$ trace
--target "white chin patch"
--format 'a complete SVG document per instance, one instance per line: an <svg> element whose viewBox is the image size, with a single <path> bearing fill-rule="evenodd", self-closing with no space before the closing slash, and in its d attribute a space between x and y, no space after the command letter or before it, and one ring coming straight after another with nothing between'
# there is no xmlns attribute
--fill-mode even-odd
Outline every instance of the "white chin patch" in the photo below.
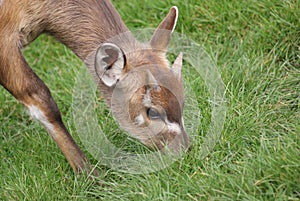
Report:
<svg viewBox="0 0 300 201"><path fill-rule="evenodd" d="M53 125L49 122L43 112L37 107L33 105L32 105L28 107L28 110L31 117L37 120L42 123L45 128L52 133L53 133L54 129Z"/></svg>

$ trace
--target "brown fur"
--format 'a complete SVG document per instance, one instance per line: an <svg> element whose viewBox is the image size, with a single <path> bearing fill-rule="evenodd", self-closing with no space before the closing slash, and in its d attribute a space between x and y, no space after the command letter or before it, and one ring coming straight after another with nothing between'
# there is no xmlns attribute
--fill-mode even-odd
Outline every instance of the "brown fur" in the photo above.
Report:
<svg viewBox="0 0 300 201"><path fill-rule="evenodd" d="M54 126L54 130L49 130L49 132L60 148L74 170L77 172L85 169L88 163L84 155L72 138L63 124L59 110L51 95L50 91L40 78L34 73L24 58L21 52L21 48L27 45L44 32L53 36L68 47L81 59L85 62L90 69L91 73L95 74L90 62L94 59L93 51L98 48L100 44L121 33L126 33L123 37L115 39L119 47L125 51L127 60L124 72L126 73L137 67L152 64L159 64L163 68L168 69L168 63L165 57L164 51L169 40L169 34L160 35L160 33L155 36L150 43L157 48L154 52L150 46L138 43L130 33L117 12L109 0L63 0L59 1L53 0L2 0L2 4L0 4L0 84L6 88L12 95L28 108L33 105L43 112L48 121ZM177 104L176 109L182 107L182 103L175 101L176 98L166 91L164 95L171 97L167 100L160 95L152 94L168 104ZM110 99L113 91L99 82L100 88L108 103L110 103ZM167 106L165 110L173 116L172 121L180 122L181 110L175 111ZM169 29L173 28L172 21L168 20L162 23L160 27ZM131 50L142 49L142 51L131 53ZM174 89L182 90L183 89L173 84ZM160 70L151 72L159 76ZM164 38L164 42L160 43L160 36ZM180 92L179 99L183 100L183 96ZM170 15L174 15L176 11L171 11ZM167 138L170 133L161 138ZM160 137L154 140L160 140Z"/></svg>

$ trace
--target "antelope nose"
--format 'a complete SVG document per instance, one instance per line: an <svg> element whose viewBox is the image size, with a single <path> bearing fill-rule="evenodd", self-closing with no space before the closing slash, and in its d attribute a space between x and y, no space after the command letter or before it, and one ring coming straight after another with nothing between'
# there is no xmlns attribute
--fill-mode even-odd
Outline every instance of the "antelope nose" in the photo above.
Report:
<svg viewBox="0 0 300 201"><path fill-rule="evenodd" d="M184 152L188 150L189 148L189 140L188 136L184 130L182 130L181 134L178 134L168 145L168 150L176 154L179 154Z"/></svg>

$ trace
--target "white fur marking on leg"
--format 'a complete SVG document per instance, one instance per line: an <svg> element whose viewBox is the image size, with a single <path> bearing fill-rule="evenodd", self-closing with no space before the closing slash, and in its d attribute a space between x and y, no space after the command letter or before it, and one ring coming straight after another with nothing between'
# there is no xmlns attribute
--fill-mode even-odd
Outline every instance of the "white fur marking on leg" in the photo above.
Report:
<svg viewBox="0 0 300 201"><path fill-rule="evenodd" d="M37 107L33 105L32 105L28 107L28 111L29 111L31 117L37 120L43 124L46 128L48 131L53 132L54 129L53 126L47 119L43 112Z"/></svg>

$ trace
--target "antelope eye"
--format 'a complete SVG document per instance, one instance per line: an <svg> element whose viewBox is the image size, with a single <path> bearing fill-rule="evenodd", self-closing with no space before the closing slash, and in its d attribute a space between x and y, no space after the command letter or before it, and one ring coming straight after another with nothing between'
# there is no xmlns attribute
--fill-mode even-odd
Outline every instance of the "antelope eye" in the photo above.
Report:
<svg viewBox="0 0 300 201"><path fill-rule="evenodd" d="M150 118L148 119L154 120L162 118L161 117L160 113L155 109L153 108L148 108L147 111L147 116Z"/></svg>

